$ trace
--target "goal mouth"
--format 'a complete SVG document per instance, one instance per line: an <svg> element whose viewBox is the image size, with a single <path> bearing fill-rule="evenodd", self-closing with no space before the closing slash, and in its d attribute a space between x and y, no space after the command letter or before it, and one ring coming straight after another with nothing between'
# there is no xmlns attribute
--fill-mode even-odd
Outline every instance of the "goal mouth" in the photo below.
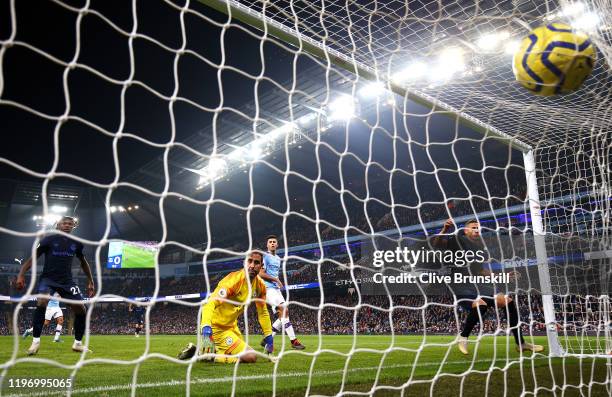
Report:
<svg viewBox="0 0 612 397"><path fill-rule="evenodd" d="M287 394L316 395L373 394L392 390L405 394L523 394L572 388L609 395L612 344L610 312L611 251L610 108L611 15L601 2L482 1L349 1L159 0L116 5L105 2L50 0L29 8L20 1L0 2L0 115L4 140L0 155L0 271L0 351L2 370L0 393L40 393L50 380L55 393L115 393L181 395ZM598 52L592 73L575 92L549 97L536 96L518 82L512 67L521 39L539 26L586 33ZM55 221L78 218L79 228L54 228ZM59 294L44 307L49 293Z"/></svg>

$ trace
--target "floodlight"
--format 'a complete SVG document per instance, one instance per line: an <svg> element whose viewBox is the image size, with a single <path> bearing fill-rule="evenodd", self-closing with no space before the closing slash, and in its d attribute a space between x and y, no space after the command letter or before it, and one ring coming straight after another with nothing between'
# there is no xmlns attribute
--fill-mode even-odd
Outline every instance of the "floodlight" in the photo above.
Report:
<svg viewBox="0 0 612 397"><path fill-rule="evenodd" d="M416 61L392 76L392 80L397 81L395 82L401 83L410 80L415 80L424 76L427 72L427 66L424 62Z"/></svg>
<svg viewBox="0 0 612 397"><path fill-rule="evenodd" d="M481 50L488 51L492 51L498 48L499 45L505 40L510 37L509 32L505 31L501 31L499 32L494 32L485 34L480 37L477 41L477 45Z"/></svg>
<svg viewBox="0 0 612 397"><path fill-rule="evenodd" d="M583 13L585 9L585 7L584 3L580 2L573 2L575 3L570 3L563 6L561 13L561 15L566 16L573 16L578 15Z"/></svg>
<svg viewBox="0 0 612 397"><path fill-rule="evenodd" d="M381 96L385 91L385 85L381 82L372 82L365 86L360 89L359 92L360 95L365 98L373 98Z"/></svg>
<svg viewBox="0 0 612 397"><path fill-rule="evenodd" d="M504 52L509 55L514 55L520 48L521 42L518 40L512 40L508 42L507 42L504 47Z"/></svg>
<svg viewBox="0 0 612 397"><path fill-rule="evenodd" d="M581 30L587 32L592 32L597 28L601 21L599 15L593 12L586 12L575 19L571 22L571 26L576 29Z"/></svg>
<svg viewBox="0 0 612 397"><path fill-rule="evenodd" d="M66 213L68 210L68 208L64 206L56 205L54 205L50 207L51 212L58 213Z"/></svg>
<svg viewBox="0 0 612 397"><path fill-rule="evenodd" d="M329 104L328 109L328 120L332 121L335 120L342 120L346 121L350 119L355 116L355 105L354 101L352 97L347 95L342 95Z"/></svg>

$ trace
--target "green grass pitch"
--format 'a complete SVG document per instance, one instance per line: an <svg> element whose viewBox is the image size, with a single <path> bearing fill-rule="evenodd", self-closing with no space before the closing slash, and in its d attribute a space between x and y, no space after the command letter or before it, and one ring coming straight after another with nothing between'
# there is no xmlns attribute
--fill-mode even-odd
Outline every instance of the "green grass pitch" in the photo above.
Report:
<svg viewBox="0 0 612 397"><path fill-rule="evenodd" d="M32 340L18 338L16 347L14 337L0 337L0 356L4 370L0 395L4 396L23 395L53 396L66 394L60 390L9 388L9 379L24 378L64 378L70 376L74 368L56 366L46 360L55 360L64 366L82 365L75 373L73 395L102 396L129 396L133 380L138 384L135 396L185 396L188 387L191 395L224 396L233 394L241 396L277 395L349 395L353 392L366 393L376 389L375 396L476 396L480 395L505 396L535 395L542 396L609 396L610 384L602 385L612 368L607 359L551 359L544 355L527 353L521 358L514 348L513 342L507 337L482 337L477 350L475 344L470 343L471 352L478 352L465 358L451 344L452 336L365 336L304 336L300 338L307 348L304 352L291 351L288 342L277 364L262 358L255 364L243 365L196 363L191 364L170 362L164 355L174 357L185 344L196 339L192 336L150 335L148 347L146 337L136 338L132 335L104 336L93 335L90 340L91 354L87 354L84 361L79 362L80 355L70 350L72 338L64 335L65 343L53 343L50 336L43 336L40 351L35 361L26 358L25 351ZM10 367L6 366L17 346L16 362ZM253 335L249 341L252 346L257 346L261 336ZM276 337L276 354L280 351L281 337ZM535 337L535 342L545 344L546 337ZM403 394L397 388L409 383ZM146 353L148 359L139 362ZM120 361L110 363L102 359Z"/></svg>
<svg viewBox="0 0 612 397"><path fill-rule="evenodd" d="M134 246L124 242L123 249L123 259L122 268L155 268L155 253L140 247Z"/></svg>

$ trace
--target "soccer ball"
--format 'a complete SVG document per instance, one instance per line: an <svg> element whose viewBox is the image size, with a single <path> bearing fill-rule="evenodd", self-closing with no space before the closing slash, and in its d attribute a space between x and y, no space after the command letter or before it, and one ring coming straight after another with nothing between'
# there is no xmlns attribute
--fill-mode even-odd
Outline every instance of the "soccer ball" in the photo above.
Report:
<svg viewBox="0 0 612 397"><path fill-rule="evenodd" d="M515 77L520 84L535 94L545 96L569 93L578 89L592 72L596 59L596 50L586 34L574 31L570 26L559 23L552 23L535 29L526 37L522 41L519 50L515 53L513 61L513 69Z"/></svg>

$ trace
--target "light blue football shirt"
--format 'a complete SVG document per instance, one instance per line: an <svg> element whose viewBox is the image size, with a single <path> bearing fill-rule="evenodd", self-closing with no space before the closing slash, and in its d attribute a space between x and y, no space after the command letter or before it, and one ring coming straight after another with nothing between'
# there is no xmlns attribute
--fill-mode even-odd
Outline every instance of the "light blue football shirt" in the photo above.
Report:
<svg viewBox="0 0 612 397"><path fill-rule="evenodd" d="M281 258L277 255L273 255L267 252L264 256L264 269L267 274L278 279L281 266ZM263 280L267 288L278 289L278 286L274 283L267 280Z"/></svg>

